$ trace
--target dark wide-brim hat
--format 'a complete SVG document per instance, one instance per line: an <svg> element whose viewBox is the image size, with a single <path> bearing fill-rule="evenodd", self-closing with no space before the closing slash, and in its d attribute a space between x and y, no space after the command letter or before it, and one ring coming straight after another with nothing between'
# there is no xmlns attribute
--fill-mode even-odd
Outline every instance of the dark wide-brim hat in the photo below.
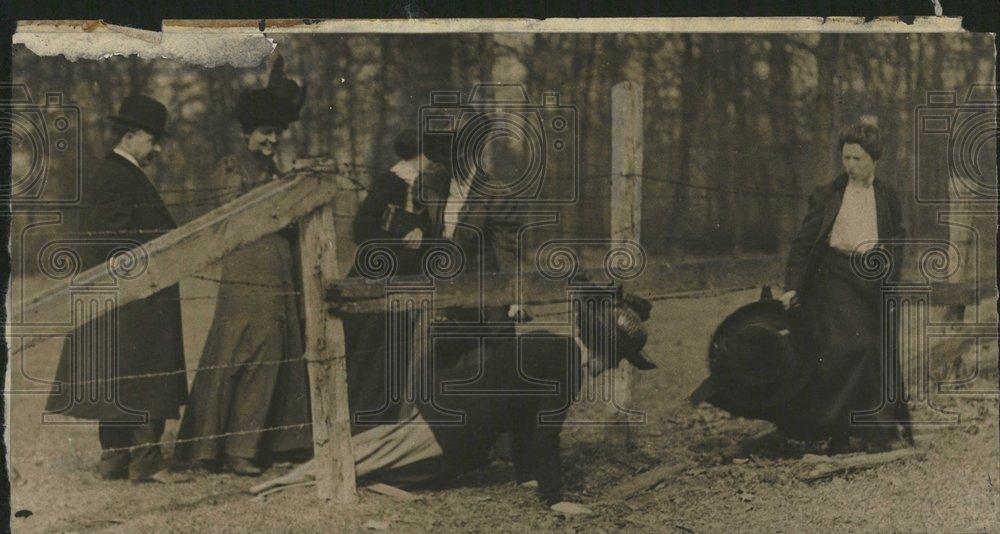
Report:
<svg viewBox="0 0 1000 534"><path fill-rule="evenodd" d="M245 90L240 94L234 115L244 128L249 129L264 126L272 126L282 129L287 128L290 124L299 120L300 114L299 106L268 88L260 89Z"/></svg>
<svg viewBox="0 0 1000 534"><path fill-rule="evenodd" d="M144 95L132 95L124 98L117 115L107 116L108 120L121 125L143 129L148 131L158 137L170 136L170 133L165 129L167 118L167 109L162 103L155 99Z"/></svg>
<svg viewBox="0 0 1000 534"><path fill-rule="evenodd" d="M783 410L787 403L800 394L810 378L812 367L799 349L790 314L779 300L766 299L741 307L723 321L712 337L709 352L710 381L713 391L707 401L736 415L757 418L768 418Z"/></svg>
<svg viewBox="0 0 1000 534"><path fill-rule="evenodd" d="M267 87L259 89L247 89L240 94L235 111L236 118L246 130L264 126L273 126L283 130L290 124L299 120L306 93L305 85L300 85L284 75L284 58L278 55L273 64Z"/></svg>
<svg viewBox="0 0 1000 534"><path fill-rule="evenodd" d="M606 354L602 346L592 348L595 357L602 362L602 369L617 367L619 360L626 360L634 367L641 370L649 370L658 367L643 351L648 339L648 334L644 322L649 317L648 310L636 309L632 302L642 301L648 304L643 298L631 297L615 307L610 317L614 324L610 325L605 324L605 319L599 313L580 320L584 322L591 321L598 331L610 331L605 329L614 328L614 354Z"/></svg>

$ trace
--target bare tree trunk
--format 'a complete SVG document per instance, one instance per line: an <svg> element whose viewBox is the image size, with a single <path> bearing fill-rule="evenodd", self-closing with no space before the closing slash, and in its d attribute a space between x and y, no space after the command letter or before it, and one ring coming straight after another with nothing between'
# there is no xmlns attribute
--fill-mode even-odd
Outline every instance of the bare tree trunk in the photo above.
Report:
<svg viewBox="0 0 1000 534"><path fill-rule="evenodd" d="M680 241L691 234L691 226L697 224L690 216L689 188L685 186L690 183L692 171L692 138L698 132L699 116L699 101L696 93L700 84L699 70L696 68L694 55L695 37L690 34L682 34L683 53L680 72L685 73L681 78L681 124L678 142L679 162L677 175L673 178L678 183L673 186L673 205L669 217L670 223L666 233L678 236L679 240L671 240L671 252L687 248L687 242Z"/></svg>
<svg viewBox="0 0 1000 534"><path fill-rule="evenodd" d="M769 57L771 89L770 110L768 114L775 146L775 163L769 167L768 179L764 188L780 195L767 198L765 202L766 213L775 214L778 218L774 235L778 236L776 245L782 254L786 253L797 227L799 220L799 211L804 204L799 198L779 196L786 193L791 194L799 193L800 186L798 178L799 170L796 145L797 139L795 124L795 117L792 111L793 102L789 55L790 51L786 47L787 36L774 36L771 41L771 49Z"/></svg>

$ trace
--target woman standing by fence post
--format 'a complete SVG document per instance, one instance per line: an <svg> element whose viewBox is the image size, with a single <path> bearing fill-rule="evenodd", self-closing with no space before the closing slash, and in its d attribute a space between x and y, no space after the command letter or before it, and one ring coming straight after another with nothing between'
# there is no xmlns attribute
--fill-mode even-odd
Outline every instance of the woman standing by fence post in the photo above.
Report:
<svg viewBox="0 0 1000 534"><path fill-rule="evenodd" d="M256 463L269 460L275 453L307 455L312 447L310 424L310 396L295 283L296 271L290 238L282 234L270 234L223 259L222 278L213 322L204 348L187 407L179 433L175 457L180 461L214 463L221 469L240 475L255 476L262 472ZM267 88L246 90L240 96L235 115L242 128L243 148L221 160L215 178L222 183L238 185L243 193L280 176L275 154L281 133L298 119L305 92L296 83L283 77L283 61L280 57L275 61Z"/></svg>
<svg viewBox="0 0 1000 534"><path fill-rule="evenodd" d="M838 139L845 173L819 187L810 195L808 211L792 244L786 268L784 302L786 308L799 306L811 347L806 357L815 358L812 377L786 427L789 432L805 439L830 438L830 453L850 451L849 439L852 435L863 438L868 451L886 450L899 438L898 423L909 419L901 379L884 383L884 376L900 377L898 351L886 359L895 371L882 367L882 335L891 335L896 329L883 328L881 280L862 276L856 266L866 261L858 255L880 252L889 258L888 282L898 280L902 258L901 241L906 237L899 198L893 188L874 173L884 145L880 131L874 124L859 123L845 128ZM897 410L882 410L893 419L860 425L854 421L854 415L878 409L883 398L895 399ZM884 397L882 387L895 388L893 394Z"/></svg>

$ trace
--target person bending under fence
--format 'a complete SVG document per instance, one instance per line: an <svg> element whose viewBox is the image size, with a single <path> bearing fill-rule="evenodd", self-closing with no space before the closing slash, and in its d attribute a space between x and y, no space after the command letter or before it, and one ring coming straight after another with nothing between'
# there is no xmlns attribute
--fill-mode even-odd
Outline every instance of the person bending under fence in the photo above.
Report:
<svg viewBox="0 0 1000 534"><path fill-rule="evenodd" d="M417 410L398 423L376 426L352 437L357 478L406 485L446 479L490 464L492 447L503 432L512 434L512 451L516 482L526 487L537 486L539 497L556 511L580 512L579 505L563 501L560 456L560 432L585 375L596 376L624 360L643 371L657 367L642 353L648 336L643 323L650 318L651 302L631 294L615 298L612 307L581 306L572 335L558 335L545 331L531 332L512 345L515 353L499 354L494 347L477 347L462 355L453 366L435 370L430 402L417 402ZM249 491L256 494L313 479L315 464L311 461L278 478L256 485Z"/></svg>
<svg viewBox="0 0 1000 534"><path fill-rule="evenodd" d="M174 458L181 462L196 462L240 475L255 476L262 472L258 464L283 456L291 459L309 457L312 445L309 389L295 280L298 275L293 254L295 234L270 234L224 258L214 318L204 347L178 437ZM279 57L274 63L267 88L246 90L240 95L235 114L242 128L243 147L236 153L221 159L215 177L216 183L238 186L243 193L280 176L275 156L281 133L299 118L305 90L283 76L283 60Z"/></svg>

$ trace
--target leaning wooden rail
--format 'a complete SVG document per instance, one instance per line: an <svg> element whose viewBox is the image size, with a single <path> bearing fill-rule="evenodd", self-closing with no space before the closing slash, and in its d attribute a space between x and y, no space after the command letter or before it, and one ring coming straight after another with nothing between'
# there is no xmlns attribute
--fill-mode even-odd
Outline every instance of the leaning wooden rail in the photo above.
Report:
<svg viewBox="0 0 1000 534"><path fill-rule="evenodd" d="M322 206L331 202L338 192L348 186L334 173L300 172L292 179L268 183L201 216L141 246L139 254L146 260L147 266L143 275L132 279L114 276L106 264L97 265L72 278L72 284L61 281L22 302L17 325L11 325L16 334L19 325L44 325L45 336L57 336L70 331L75 327L66 320L71 286L108 286L117 288L117 307L149 296L210 265L241 246L278 231ZM22 350L45 339L41 337L25 338Z"/></svg>

